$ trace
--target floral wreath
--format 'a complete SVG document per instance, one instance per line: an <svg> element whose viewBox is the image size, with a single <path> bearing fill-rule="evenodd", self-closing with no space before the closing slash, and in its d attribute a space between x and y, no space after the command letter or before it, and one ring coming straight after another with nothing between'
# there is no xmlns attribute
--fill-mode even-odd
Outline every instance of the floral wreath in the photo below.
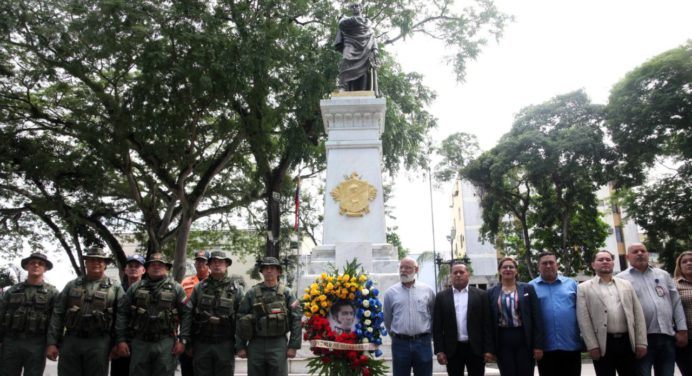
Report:
<svg viewBox="0 0 692 376"><path fill-rule="evenodd" d="M382 337L387 335L383 325L382 305L378 297L379 292L365 273L356 261L352 260L344 266L343 271L340 275L336 269L330 273L323 273L306 289L302 299L303 314L307 319L303 322L304 332L304 340L310 341L310 349L316 357L308 359L309 374L329 376L383 376L387 370L383 359L374 359L383 355L378 346L382 344ZM356 323L353 331L338 333L332 329L328 315L333 304L345 302L354 306Z"/></svg>

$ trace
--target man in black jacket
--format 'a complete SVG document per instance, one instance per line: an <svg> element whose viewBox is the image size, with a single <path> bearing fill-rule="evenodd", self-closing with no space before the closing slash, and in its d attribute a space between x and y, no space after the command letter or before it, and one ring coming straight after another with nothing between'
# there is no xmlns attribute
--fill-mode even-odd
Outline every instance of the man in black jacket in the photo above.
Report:
<svg viewBox="0 0 692 376"><path fill-rule="evenodd" d="M439 364L446 365L448 376L458 376L463 375L466 367L469 376L484 376L485 362L493 352L488 298L486 292L477 288L468 286L470 274L465 264L455 262L452 266L452 286L437 295L435 301L433 328L434 351Z"/></svg>

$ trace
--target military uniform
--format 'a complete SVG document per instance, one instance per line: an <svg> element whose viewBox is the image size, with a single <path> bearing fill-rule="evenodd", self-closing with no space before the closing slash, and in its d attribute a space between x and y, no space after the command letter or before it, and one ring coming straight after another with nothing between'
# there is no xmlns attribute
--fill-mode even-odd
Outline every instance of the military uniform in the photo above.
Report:
<svg viewBox="0 0 692 376"><path fill-rule="evenodd" d="M173 376L177 363L176 357L172 352L176 342L176 336L179 323L190 322L186 318L188 311L184 303L186 295L180 284L168 276L162 278L158 280L151 280L148 276L133 285L127 291L116 327L117 343L126 342L131 342L130 376ZM179 338L184 341L189 341L189 327L181 325ZM171 263L165 262L161 254L152 254L147 263L155 261L164 262L169 269Z"/></svg>
<svg viewBox="0 0 692 376"><path fill-rule="evenodd" d="M272 287L268 287L263 283L259 283L251 288L245 295L238 310L238 316L236 340L236 350L247 350L248 364L248 376L284 376L288 375L287 358L287 348L299 349L301 345L301 315L300 304L292 292L282 284ZM286 335L290 331L290 337L287 341Z"/></svg>
<svg viewBox="0 0 692 376"><path fill-rule="evenodd" d="M24 368L24 376L42 376L45 366L46 332L54 302L59 292L54 286L45 282L39 285L29 285L25 281L13 286L3 294L0 300L0 342L2 346L2 353L1 357L3 366L0 370L0 375L7 376L20 376Z"/></svg>
<svg viewBox="0 0 692 376"><path fill-rule="evenodd" d="M115 320L118 303L123 300L124 292L120 284L106 277L96 280L89 280L85 275L67 283L56 302L51 319L47 337L47 345L59 345L58 375L63 376L94 376L107 375L109 361L108 357L111 345L113 324Z"/></svg>
<svg viewBox="0 0 692 376"><path fill-rule="evenodd" d="M242 292L228 276L221 280L217 280L210 277L198 284L194 289L187 306L191 311L191 344L194 350L193 364L195 376L218 375L230 375L234 374L235 358L235 324L236 316L242 297Z"/></svg>

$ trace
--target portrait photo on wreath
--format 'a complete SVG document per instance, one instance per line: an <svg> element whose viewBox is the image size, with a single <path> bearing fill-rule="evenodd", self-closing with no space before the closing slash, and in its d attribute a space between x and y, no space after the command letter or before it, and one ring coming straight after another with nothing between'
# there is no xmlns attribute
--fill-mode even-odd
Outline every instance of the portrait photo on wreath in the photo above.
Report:
<svg viewBox="0 0 692 376"><path fill-rule="evenodd" d="M356 322L355 317L356 309L354 304L349 301L343 300L339 300L332 304L330 311L329 317L328 317L332 330L338 334L345 333L350 333L354 331Z"/></svg>

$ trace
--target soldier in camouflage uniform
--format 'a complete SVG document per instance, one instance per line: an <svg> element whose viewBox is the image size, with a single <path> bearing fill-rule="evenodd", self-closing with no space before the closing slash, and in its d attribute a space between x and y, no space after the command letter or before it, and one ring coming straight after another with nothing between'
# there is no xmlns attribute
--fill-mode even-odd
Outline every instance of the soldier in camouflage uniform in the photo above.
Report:
<svg viewBox="0 0 692 376"><path fill-rule="evenodd" d="M227 275L227 268L232 264L232 260L222 251L213 251L207 262L210 270L210 276L195 286L187 305L191 313L189 317L191 321L191 341L188 345L188 351L194 352L193 363L195 376L233 375L235 363L235 324L236 316L243 293Z"/></svg>
<svg viewBox="0 0 692 376"><path fill-rule="evenodd" d="M186 295L182 288L168 273L172 266L162 253L152 253L145 263L147 271L145 278L131 286L128 290L117 319L116 332L119 356L131 356L129 376L173 376L177 363L177 358L185 349L185 344L189 339L189 327L181 326L179 336L177 332L179 323L188 323L188 310L185 305ZM131 342L131 351L129 346L127 342Z"/></svg>
<svg viewBox="0 0 692 376"><path fill-rule="evenodd" d="M287 358L294 358L301 345L301 315L300 305L294 294L279 281L282 270L281 264L275 257L265 257L260 266L260 271L265 281L252 287L245 295L239 307L236 335L236 349L239 357L248 359L248 376L284 376L288 375ZM291 337L287 340L286 335L289 331Z"/></svg>
<svg viewBox="0 0 692 376"><path fill-rule="evenodd" d="M43 253L34 253L21 261L21 266L29 273L26 281L14 285L1 296L0 303L0 358L3 366L0 370L0 376L20 376L23 370L25 376L39 376L43 374L45 366L46 333L54 301L58 294L57 289L51 284L44 282L44 272L52 269L53 265Z"/></svg>
<svg viewBox="0 0 692 376"><path fill-rule="evenodd" d="M123 300L124 292L119 283L105 276L106 266L110 259L101 248L91 247L84 256L86 275L68 282L56 300L48 331L46 356L52 360L56 360L59 353L58 372L59 376L107 376L113 328L118 304Z"/></svg>

